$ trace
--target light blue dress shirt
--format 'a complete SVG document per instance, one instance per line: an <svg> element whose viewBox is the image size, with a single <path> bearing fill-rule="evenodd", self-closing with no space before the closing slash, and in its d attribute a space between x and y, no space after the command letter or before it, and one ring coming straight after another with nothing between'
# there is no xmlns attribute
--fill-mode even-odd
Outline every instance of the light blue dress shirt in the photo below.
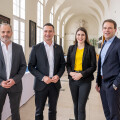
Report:
<svg viewBox="0 0 120 120"><path fill-rule="evenodd" d="M102 66L104 62L105 57L108 50L113 41L115 37L116 36L113 37L107 41L105 39L105 43L103 44L105 44L101 52L101 76L103 76Z"/></svg>

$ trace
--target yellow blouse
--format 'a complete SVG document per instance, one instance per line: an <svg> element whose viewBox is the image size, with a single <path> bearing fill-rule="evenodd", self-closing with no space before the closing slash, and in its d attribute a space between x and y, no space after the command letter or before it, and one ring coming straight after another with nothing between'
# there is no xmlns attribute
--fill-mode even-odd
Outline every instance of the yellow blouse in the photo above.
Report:
<svg viewBox="0 0 120 120"><path fill-rule="evenodd" d="M78 49L77 47L75 58L75 63L74 70L78 71L82 71L82 62L83 56L84 48L82 49Z"/></svg>

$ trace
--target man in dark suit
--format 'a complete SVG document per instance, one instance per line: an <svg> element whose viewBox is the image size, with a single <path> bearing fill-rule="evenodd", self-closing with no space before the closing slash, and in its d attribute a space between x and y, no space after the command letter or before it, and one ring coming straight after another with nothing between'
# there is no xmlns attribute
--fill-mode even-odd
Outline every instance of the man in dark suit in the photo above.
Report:
<svg viewBox="0 0 120 120"><path fill-rule="evenodd" d="M96 89L99 93L100 92L102 102L105 116L106 118L106 120L120 120L120 39L118 39L115 35L117 27L117 26L116 22L111 19L108 19L103 22L103 34L105 37L105 41L101 50L99 59L98 64L97 82Z"/></svg>
<svg viewBox="0 0 120 120"><path fill-rule="evenodd" d="M11 42L12 30L11 26L8 24L4 23L0 25L0 40L1 38L0 45L0 120L1 120L1 115L4 103L5 103L6 95L8 94L10 100L10 104L12 116L12 120L20 120L19 109L20 102L22 90L22 83L21 79L25 72L26 68L26 63L24 54L21 46L13 42Z"/></svg>
<svg viewBox="0 0 120 120"><path fill-rule="evenodd" d="M52 24L48 23L46 23L43 28L43 30L44 42L42 42L33 47L30 55L28 67L29 71L35 76L34 88L35 92L35 101L36 109L35 120L43 120L43 112L47 98L48 96L49 112L49 120L56 120L56 109L59 93L60 87L61 89L60 78L64 72L65 68L65 63L64 56L63 52L62 47L52 42L52 39L54 35L54 27Z"/></svg>

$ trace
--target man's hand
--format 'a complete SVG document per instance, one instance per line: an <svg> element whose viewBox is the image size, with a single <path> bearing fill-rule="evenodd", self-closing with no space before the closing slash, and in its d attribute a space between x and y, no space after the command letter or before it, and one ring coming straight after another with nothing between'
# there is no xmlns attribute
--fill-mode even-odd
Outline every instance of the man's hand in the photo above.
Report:
<svg viewBox="0 0 120 120"><path fill-rule="evenodd" d="M100 92L100 86L99 88L97 83L95 87L95 88L97 92Z"/></svg>
<svg viewBox="0 0 120 120"><path fill-rule="evenodd" d="M43 79L43 80L46 84L50 84L52 82L52 78L51 80L48 76L44 76Z"/></svg>
<svg viewBox="0 0 120 120"><path fill-rule="evenodd" d="M2 81L1 84L2 87L5 88L10 88L11 87L8 83L8 81Z"/></svg>
<svg viewBox="0 0 120 120"><path fill-rule="evenodd" d="M60 76L56 75L52 77L52 81L53 83L57 83L59 79L59 77Z"/></svg>
<svg viewBox="0 0 120 120"><path fill-rule="evenodd" d="M7 81L7 85L10 85L12 87L15 83L16 82L12 79L8 79Z"/></svg>

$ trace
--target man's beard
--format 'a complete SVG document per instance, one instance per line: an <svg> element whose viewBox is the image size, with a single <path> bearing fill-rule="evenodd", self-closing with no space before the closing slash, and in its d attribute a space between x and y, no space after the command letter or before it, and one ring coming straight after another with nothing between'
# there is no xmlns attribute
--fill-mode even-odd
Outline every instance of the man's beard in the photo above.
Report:
<svg viewBox="0 0 120 120"><path fill-rule="evenodd" d="M11 38L7 38L7 39L0 37L0 40L5 43L10 42L11 42Z"/></svg>

